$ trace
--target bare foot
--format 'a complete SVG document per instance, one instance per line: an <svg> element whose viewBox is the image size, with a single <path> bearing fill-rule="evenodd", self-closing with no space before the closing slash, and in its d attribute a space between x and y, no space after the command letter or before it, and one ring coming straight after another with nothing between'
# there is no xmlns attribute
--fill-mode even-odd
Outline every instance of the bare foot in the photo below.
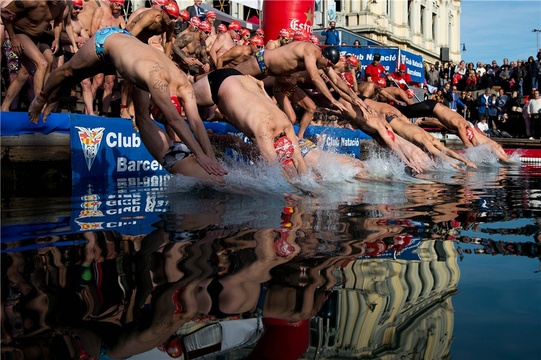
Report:
<svg viewBox="0 0 541 360"><path fill-rule="evenodd" d="M28 110L28 114L29 118L32 123L36 124L39 122L40 116L41 113L46 103L46 99L42 96L39 94L37 95L36 95L34 99L30 105Z"/></svg>

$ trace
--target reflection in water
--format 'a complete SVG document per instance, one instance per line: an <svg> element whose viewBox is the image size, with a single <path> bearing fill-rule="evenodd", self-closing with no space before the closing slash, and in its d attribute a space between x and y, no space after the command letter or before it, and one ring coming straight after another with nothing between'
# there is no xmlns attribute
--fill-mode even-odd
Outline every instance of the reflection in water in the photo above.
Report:
<svg viewBox="0 0 541 360"><path fill-rule="evenodd" d="M118 227L66 232L2 242L2 357L29 359L59 359L124 358L159 348L165 358L183 356L185 360L225 351L231 358L264 359L329 358L411 358L434 359L450 358L455 322L452 297L459 292L460 262L466 256L496 255L537 258L541 256L539 210L540 178L521 178L505 168L481 172L425 175L433 182L398 183L382 182L359 182L333 185L333 191L317 197L286 195L251 196L199 188L179 193L170 188L165 199L164 189L128 190L102 195L95 189L79 196L85 205L73 216L81 223L82 216L113 216L115 221L101 221ZM149 231L136 221L134 207L159 208ZM187 185L176 177L175 186Z"/></svg>

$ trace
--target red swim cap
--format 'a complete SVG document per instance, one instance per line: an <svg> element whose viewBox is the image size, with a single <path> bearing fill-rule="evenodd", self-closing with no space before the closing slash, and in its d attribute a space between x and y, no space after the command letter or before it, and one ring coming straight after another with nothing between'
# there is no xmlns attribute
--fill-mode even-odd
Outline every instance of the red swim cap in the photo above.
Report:
<svg viewBox="0 0 541 360"><path fill-rule="evenodd" d="M228 27L228 30L232 30L239 31L241 30L241 24L236 21L234 21L230 23Z"/></svg>
<svg viewBox="0 0 541 360"><path fill-rule="evenodd" d="M241 33L241 37L243 37L247 35L250 35L250 31L248 29L244 28Z"/></svg>
<svg viewBox="0 0 541 360"><path fill-rule="evenodd" d="M178 5L175 1L167 1L162 7L163 11L167 13L170 17L175 18L175 19L179 17L179 10L180 12Z"/></svg>
<svg viewBox="0 0 541 360"><path fill-rule="evenodd" d="M111 0L109 1L110 3L111 4L115 3L120 5L123 6L124 6L124 0Z"/></svg>
<svg viewBox="0 0 541 360"><path fill-rule="evenodd" d="M313 35L311 36L310 37L310 41L315 44L318 45L320 45L320 41L318 37L314 35Z"/></svg>
<svg viewBox="0 0 541 360"><path fill-rule="evenodd" d="M82 7L83 5L83 0L73 0L72 3L75 6Z"/></svg>
<svg viewBox="0 0 541 360"><path fill-rule="evenodd" d="M199 30L205 31L207 32L211 31L211 24L206 21L202 21L199 26Z"/></svg>
<svg viewBox="0 0 541 360"><path fill-rule="evenodd" d="M264 41L260 36L256 35L250 39L250 45L257 46L264 46Z"/></svg>
<svg viewBox="0 0 541 360"><path fill-rule="evenodd" d="M278 35L280 37L287 38L291 37L288 35L290 35L289 30L284 28L282 29L281 29Z"/></svg>
<svg viewBox="0 0 541 360"><path fill-rule="evenodd" d="M179 336L175 334L174 336L167 341L164 345L163 351L164 351L172 358L179 358L182 356L183 352L183 348L182 343Z"/></svg>
<svg viewBox="0 0 541 360"><path fill-rule="evenodd" d="M405 64L401 64L399 67L399 70L406 71L407 69L406 65Z"/></svg>
<svg viewBox="0 0 541 360"><path fill-rule="evenodd" d="M265 35L263 34L265 34L263 29L262 28L258 28L256 31L256 34L260 36L262 38L264 38Z"/></svg>
<svg viewBox="0 0 541 360"><path fill-rule="evenodd" d="M157 105L154 105L151 110L151 113L154 119L158 122L162 123L166 123L168 121L167 120L162 112ZM171 96L170 99L172 103L176 109L180 116L182 113L182 107L177 96Z"/></svg>
<svg viewBox="0 0 541 360"><path fill-rule="evenodd" d="M283 136L275 142L274 146L278 159L281 164L286 165L290 163L295 150L291 140L287 136Z"/></svg>
<svg viewBox="0 0 541 360"><path fill-rule="evenodd" d="M217 29L219 33L225 33L227 30L227 28L225 24L220 24Z"/></svg>
<svg viewBox="0 0 541 360"><path fill-rule="evenodd" d="M294 42L295 41L309 41L309 34L306 33L301 31L296 31L293 37Z"/></svg>
<svg viewBox="0 0 541 360"><path fill-rule="evenodd" d="M356 67L359 63L359 61L357 57L352 55L352 56L347 57L347 63L354 67Z"/></svg>
<svg viewBox="0 0 541 360"><path fill-rule="evenodd" d="M199 17L195 16L190 19L190 23L193 27L197 27L197 28L201 25L201 21Z"/></svg>
<svg viewBox="0 0 541 360"><path fill-rule="evenodd" d="M180 13L180 18L181 18L185 21L189 21L190 17L189 12L186 10L181 10Z"/></svg>
<svg viewBox="0 0 541 360"><path fill-rule="evenodd" d="M167 1L168 0L153 0L152 2L152 6L160 6L164 5Z"/></svg>
<svg viewBox="0 0 541 360"><path fill-rule="evenodd" d="M215 11L211 10L210 10L205 13L206 17L207 18L216 19L217 16Z"/></svg>

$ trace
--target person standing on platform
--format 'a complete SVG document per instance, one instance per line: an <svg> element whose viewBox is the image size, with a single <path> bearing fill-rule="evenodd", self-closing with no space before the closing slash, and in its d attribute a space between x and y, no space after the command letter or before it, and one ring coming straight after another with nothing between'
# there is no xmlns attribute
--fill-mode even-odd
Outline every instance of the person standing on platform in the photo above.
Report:
<svg viewBox="0 0 541 360"><path fill-rule="evenodd" d="M326 45L339 45L340 43L339 33L336 29L336 23L335 21L331 21L328 26L321 34L326 37L325 44Z"/></svg>
<svg viewBox="0 0 541 360"><path fill-rule="evenodd" d="M527 111L528 116L530 120L531 135L530 140L539 139L541 138L541 100L539 90L536 89L532 91L533 98L529 100Z"/></svg>

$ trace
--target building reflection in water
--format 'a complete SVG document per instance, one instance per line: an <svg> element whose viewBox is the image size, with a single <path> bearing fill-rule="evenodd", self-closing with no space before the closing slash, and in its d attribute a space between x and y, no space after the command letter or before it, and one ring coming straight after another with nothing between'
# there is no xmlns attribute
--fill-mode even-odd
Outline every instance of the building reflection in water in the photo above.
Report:
<svg viewBox="0 0 541 360"><path fill-rule="evenodd" d="M457 263L456 251L452 242L446 241L422 241L416 251L420 260L366 259L354 260L343 268L344 284L335 290L334 310L327 309L327 314L320 313L312 322L312 340L308 358L394 358L444 359L449 357L453 332L453 310L451 298L455 294L460 275Z"/></svg>

